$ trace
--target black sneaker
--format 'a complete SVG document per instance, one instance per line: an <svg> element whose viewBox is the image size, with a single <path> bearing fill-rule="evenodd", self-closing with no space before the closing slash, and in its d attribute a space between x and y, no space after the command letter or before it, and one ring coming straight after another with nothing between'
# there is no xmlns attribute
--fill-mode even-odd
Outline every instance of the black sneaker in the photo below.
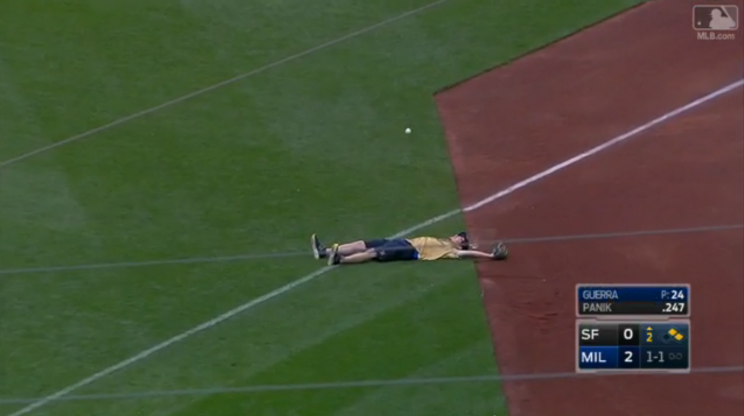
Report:
<svg viewBox="0 0 744 416"><path fill-rule="evenodd" d="M338 252L339 250L339 246L338 244L334 244L331 249L331 253L328 257L328 265L330 266L337 265L340 263L341 257Z"/></svg>
<svg viewBox="0 0 744 416"><path fill-rule="evenodd" d="M498 242L494 247L491 254L495 260L503 260L507 259L508 255L508 250L506 246L503 242Z"/></svg>
<svg viewBox="0 0 744 416"><path fill-rule="evenodd" d="M316 234L311 235L311 243L313 254L315 259L321 259L327 257L326 248L318 239Z"/></svg>

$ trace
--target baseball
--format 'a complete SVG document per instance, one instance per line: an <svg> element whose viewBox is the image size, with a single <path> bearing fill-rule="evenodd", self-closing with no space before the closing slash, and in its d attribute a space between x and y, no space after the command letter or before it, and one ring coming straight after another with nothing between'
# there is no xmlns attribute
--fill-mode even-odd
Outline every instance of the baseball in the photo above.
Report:
<svg viewBox="0 0 744 416"><path fill-rule="evenodd" d="M406 128L405 131L406 134L410 134L411 133L411 129L410 128Z"/></svg>

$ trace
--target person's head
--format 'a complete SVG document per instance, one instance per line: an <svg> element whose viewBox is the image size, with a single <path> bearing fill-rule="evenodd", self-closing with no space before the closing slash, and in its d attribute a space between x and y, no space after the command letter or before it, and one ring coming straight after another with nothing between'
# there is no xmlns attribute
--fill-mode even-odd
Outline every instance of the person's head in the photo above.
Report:
<svg viewBox="0 0 744 416"><path fill-rule="evenodd" d="M721 11L718 9L713 9L711 12L711 17L715 19L720 18L722 15Z"/></svg>
<svg viewBox="0 0 744 416"><path fill-rule="evenodd" d="M450 237L450 240L456 245L462 249L465 250L469 249L470 245L469 239L467 233L468 232L463 231Z"/></svg>

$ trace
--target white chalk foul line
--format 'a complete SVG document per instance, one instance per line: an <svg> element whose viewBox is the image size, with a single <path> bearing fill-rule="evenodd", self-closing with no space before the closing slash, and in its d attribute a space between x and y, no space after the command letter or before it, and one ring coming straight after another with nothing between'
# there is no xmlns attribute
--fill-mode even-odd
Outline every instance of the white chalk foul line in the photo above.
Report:
<svg viewBox="0 0 744 416"><path fill-rule="evenodd" d="M500 192L486 198L463 209L467 212L475 210L496 200L518 189L528 185L602 151L668 120L743 85L744 80L738 81L666 114L615 138L554 166L532 177L518 183Z"/></svg>
<svg viewBox="0 0 744 416"><path fill-rule="evenodd" d="M173 337L116 364L36 401L7 416L18 416L27 414L74 391L142 360L187 338L217 325L243 312L292 290L297 287L315 279L338 266L328 266L315 271L299 279L229 311L217 317ZM463 211L467 212L475 210L555 173L569 166L609 148L676 116L737 88L744 85L744 80L740 80L668 113L626 133L530 177L462 209L453 210L420 223L395 234L390 238L397 238L402 237L454 216Z"/></svg>
<svg viewBox="0 0 744 416"><path fill-rule="evenodd" d="M114 400L133 400L147 398L158 398L184 396L201 397L213 395L242 394L338 389L366 387L413 386L443 384L554 380L584 378L596 378L634 376L638 373L579 373L574 371L568 372L497 374L464 376L365 380L309 383L305 384L278 384L204 388L173 390L157 390L122 393L115 392L78 395L69 395L59 400L67 402ZM699 367L692 367L690 373L647 373L648 376L667 377L686 377L697 374L712 374L719 375L744 372L744 364L735 366ZM32 403L36 398L1 398L0 405Z"/></svg>
<svg viewBox="0 0 744 416"><path fill-rule="evenodd" d="M439 0L401 14L327 42L287 57L213 85L208 86L150 108L134 113L93 129L23 154L13 158L0 162L0 169L29 158L69 144L145 116L229 85L290 62L322 50L403 19L443 4L450 0Z"/></svg>

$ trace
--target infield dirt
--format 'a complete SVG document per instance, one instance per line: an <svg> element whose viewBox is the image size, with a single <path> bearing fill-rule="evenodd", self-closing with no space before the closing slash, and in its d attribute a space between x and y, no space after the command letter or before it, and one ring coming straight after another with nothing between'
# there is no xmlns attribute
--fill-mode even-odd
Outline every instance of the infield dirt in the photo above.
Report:
<svg viewBox="0 0 744 416"><path fill-rule="evenodd" d="M740 28L732 41L699 41L691 23L692 2L663 0L645 4L517 60L444 91L436 96L456 173L461 202L465 206L650 121L742 78L744 37ZM702 233L556 242L513 246L509 262L477 264L501 374L572 372L575 367L575 284L580 283L690 283L692 287L692 367L744 366L744 244L740 229ZM492 241L504 236L543 236L739 224L744 223L744 87L733 90L483 208L466 213L466 223L475 240ZM744 373L736 372L664 376L642 375L506 382L505 388L511 416L579 416L601 414L608 416L656 416L668 412L680 416L739 416L744 414Z"/></svg>

